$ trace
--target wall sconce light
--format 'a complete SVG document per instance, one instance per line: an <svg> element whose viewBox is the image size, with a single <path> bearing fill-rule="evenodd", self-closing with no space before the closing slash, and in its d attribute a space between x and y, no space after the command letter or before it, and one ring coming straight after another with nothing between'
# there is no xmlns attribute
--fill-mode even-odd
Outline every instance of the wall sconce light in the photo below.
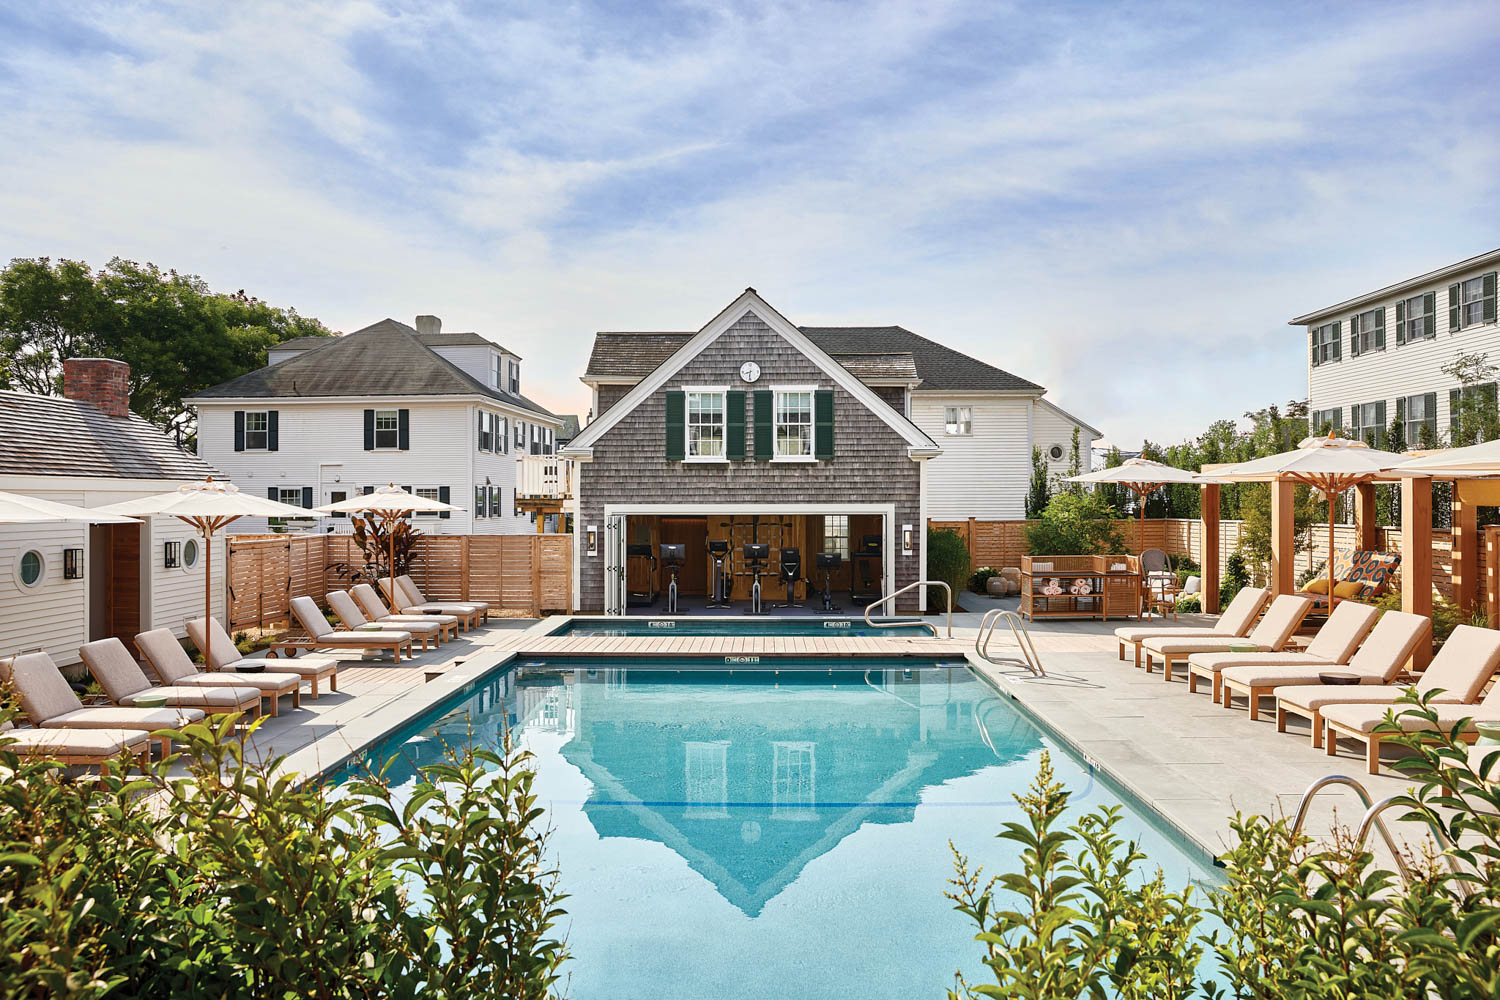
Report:
<svg viewBox="0 0 1500 1000"><path fill-rule="evenodd" d="M63 559L64 579L83 579L83 548L68 548L63 550Z"/></svg>
<svg viewBox="0 0 1500 1000"><path fill-rule="evenodd" d="M902 543L902 550L904 555L912 555L914 552L914 529L912 525L908 524L904 524L901 531Z"/></svg>
<svg viewBox="0 0 1500 1000"><path fill-rule="evenodd" d="M589 525L586 530L587 546L587 553L592 556L598 555L598 530L596 525Z"/></svg>
<svg viewBox="0 0 1500 1000"><path fill-rule="evenodd" d="M180 564L180 551L181 543L178 541L167 541L164 546L164 562L163 564L165 568L177 568Z"/></svg>

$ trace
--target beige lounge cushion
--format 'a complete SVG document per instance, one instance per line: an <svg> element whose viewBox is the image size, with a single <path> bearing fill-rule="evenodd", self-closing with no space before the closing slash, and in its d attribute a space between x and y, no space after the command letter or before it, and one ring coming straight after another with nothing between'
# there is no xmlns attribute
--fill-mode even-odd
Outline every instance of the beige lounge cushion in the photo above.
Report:
<svg viewBox="0 0 1500 1000"><path fill-rule="evenodd" d="M1192 627L1186 626L1174 628L1168 627L1132 626L1115 628L1114 634L1119 641L1132 643L1151 638L1184 638L1229 636L1233 633L1222 632L1213 627Z"/></svg>
<svg viewBox="0 0 1500 1000"><path fill-rule="evenodd" d="M1256 688L1276 688L1295 685L1321 685L1320 674L1334 669L1341 673L1357 673L1337 664L1316 664L1299 667L1292 665L1281 665L1238 666L1225 669L1221 674L1223 682ZM1377 674L1368 674L1369 681L1360 682L1379 684L1383 678Z"/></svg>
<svg viewBox="0 0 1500 1000"><path fill-rule="evenodd" d="M1473 702L1500 665L1500 631L1466 625L1458 625L1417 681L1416 689L1423 694L1439 689L1463 703Z"/></svg>
<svg viewBox="0 0 1500 1000"><path fill-rule="evenodd" d="M136 635L135 643L161 679L168 684L227 687L253 687L260 691L278 694L290 692L300 684L300 675L284 672L267 672L251 674L200 673L169 629L158 629Z"/></svg>
<svg viewBox="0 0 1500 1000"><path fill-rule="evenodd" d="M1148 650L1160 654L1182 655L1197 652L1229 651L1231 645L1254 645L1258 651L1277 651L1295 631L1308 611L1310 604L1306 599L1293 595L1282 595L1274 600L1260 621L1243 640L1228 637L1220 638L1207 637L1190 639L1148 639L1141 644Z"/></svg>
<svg viewBox="0 0 1500 1000"><path fill-rule="evenodd" d="M1304 653L1276 652L1209 652L1190 655L1188 662L1189 670L1194 673L1207 676L1233 668L1260 668L1283 669L1293 666L1330 666Z"/></svg>
<svg viewBox="0 0 1500 1000"><path fill-rule="evenodd" d="M353 630L371 621L347 591L336 590L327 592L326 597L328 605L346 628Z"/></svg>
<svg viewBox="0 0 1500 1000"><path fill-rule="evenodd" d="M205 717L204 711L194 708L136 708L112 707L86 707L57 716L41 724L45 728L106 728L119 728L151 732L166 729L177 729L186 725L202 721Z"/></svg>
<svg viewBox="0 0 1500 1000"><path fill-rule="evenodd" d="M1322 710L1323 719L1355 731L1369 733L1385 722L1387 713L1394 713L1403 731L1410 732L1432 731L1434 726L1426 719L1413 713L1415 706L1407 705L1333 704ZM1432 706L1438 717L1438 726L1444 731L1450 731L1464 719L1480 722L1500 722L1500 706L1443 704ZM1471 724L1465 726L1463 731L1473 731Z"/></svg>
<svg viewBox="0 0 1500 1000"><path fill-rule="evenodd" d="M1307 647L1306 653L1323 662L1338 664L1346 663L1370 632L1379 616L1379 611L1375 607L1352 601L1345 601L1334 609Z"/></svg>
<svg viewBox="0 0 1500 1000"><path fill-rule="evenodd" d="M349 592L365 614L378 621L400 622L403 626L409 623L424 623L442 626L456 626L459 620L457 616L441 614L423 615L395 614L380 599L374 588L367 584L358 584Z"/></svg>
<svg viewBox="0 0 1500 1000"><path fill-rule="evenodd" d="M317 639L319 646L366 647L373 643L382 645L397 642L408 642L413 637L409 631L379 630L362 630L355 632L330 632Z"/></svg>
<svg viewBox="0 0 1500 1000"><path fill-rule="evenodd" d="M49 719L84 708L82 703L46 652L19 654L9 661L0 660L0 678L12 686L19 697L23 711L33 725L41 725Z"/></svg>
<svg viewBox="0 0 1500 1000"><path fill-rule="evenodd" d="M443 607L466 610L455 612L470 614L478 612L487 612L490 606L488 602L475 600L459 601L429 600L409 575L402 575L397 578L397 584L408 601L408 607L417 606ZM386 589L389 593L388 577Z"/></svg>
<svg viewBox="0 0 1500 1000"><path fill-rule="evenodd" d="M150 689L153 685L120 639L116 637L109 637L84 644L79 650L80 657L113 703L126 705L130 697Z"/></svg>
<svg viewBox="0 0 1500 1000"><path fill-rule="evenodd" d="M245 658L234 643L232 638L216 618L197 618L188 620L186 627L189 638L201 653L206 647L211 648L211 656L205 657L208 669L229 669L231 665Z"/></svg>
<svg viewBox="0 0 1500 1000"><path fill-rule="evenodd" d="M1229 652L1231 645L1254 646L1256 651L1272 651L1270 647L1254 642L1247 638L1238 638L1226 636L1207 636L1195 638L1162 638L1145 640L1142 644L1143 648L1159 655L1171 654L1178 657L1187 654L1217 652Z"/></svg>
<svg viewBox="0 0 1500 1000"><path fill-rule="evenodd" d="M1421 643L1430 637L1432 622L1425 616L1389 610L1381 616L1361 646L1347 661L1350 672L1379 675L1386 684L1393 681Z"/></svg>
<svg viewBox="0 0 1500 1000"><path fill-rule="evenodd" d="M1245 587L1238 592L1220 617L1218 627L1227 634L1243 636L1249 632L1269 598L1269 591L1264 588Z"/></svg>
<svg viewBox="0 0 1500 1000"><path fill-rule="evenodd" d="M126 697L119 705L132 708L137 698L165 695L167 706L198 708L227 711L247 710L259 705L261 693L258 689L247 687L226 687L221 685L207 686L192 684L156 687Z"/></svg>
<svg viewBox="0 0 1500 1000"><path fill-rule="evenodd" d="M1383 685L1372 679L1365 679L1360 684L1351 686L1316 684L1277 687L1272 692L1282 706L1299 709L1304 712L1323 711L1329 706L1346 703L1391 704L1399 700L1408 687L1396 685ZM1450 695L1440 695L1435 700L1441 702L1455 702L1457 697Z"/></svg>
<svg viewBox="0 0 1500 1000"><path fill-rule="evenodd" d="M0 751L8 751L24 756L60 756L102 758L113 757L128 749L133 753L142 753L149 745L149 734L139 730L113 729L45 729L31 728L0 731Z"/></svg>

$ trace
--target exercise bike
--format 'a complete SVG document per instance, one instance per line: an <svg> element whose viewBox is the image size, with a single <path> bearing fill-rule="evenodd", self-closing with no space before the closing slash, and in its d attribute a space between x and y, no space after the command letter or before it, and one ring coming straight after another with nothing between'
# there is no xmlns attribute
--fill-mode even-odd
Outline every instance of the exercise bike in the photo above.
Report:
<svg viewBox="0 0 1500 1000"><path fill-rule="evenodd" d="M670 571L670 582L668 587L665 614L672 615L679 613L678 600L678 570L685 560L685 545L678 543L664 543L660 545L661 562L662 566Z"/></svg>
<svg viewBox="0 0 1500 1000"><path fill-rule="evenodd" d="M866 534L851 559L851 603L858 605L867 605L879 600L883 596L881 579L883 572L883 537L879 534ZM856 577L861 589L855 591Z"/></svg>
<svg viewBox="0 0 1500 1000"><path fill-rule="evenodd" d="M779 580L784 584L786 592L785 603L772 604L772 608L781 609L803 608L801 604L795 603L795 586L801 574L802 564L799 548L783 547L780 552L779 569Z"/></svg>
<svg viewBox="0 0 1500 1000"><path fill-rule="evenodd" d="M839 606L833 602L830 583L831 579L831 574L839 569L842 563L842 555L838 552L819 552L816 557L816 567L823 571L824 579L821 595L822 609L826 614L840 610Z"/></svg>
<svg viewBox="0 0 1500 1000"><path fill-rule="evenodd" d="M765 543L746 543L743 547L743 557L749 565L749 571L753 578L750 602L750 607L746 609L745 613L755 615L763 614L764 610L762 606L762 591L760 579L762 562L769 558L769 545Z"/></svg>
<svg viewBox="0 0 1500 1000"><path fill-rule="evenodd" d="M731 544L726 540L710 540L707 544L707 550L713 561L712 580L712 599L705 607L711 609L725 609L731 606L729 602L730 590L726 570L726 564Z"/></svg>
<svg viewBox="0 0 1500 1000"><path fill-rule="evenodd" d="M627 607L649 607L654 605L659 595L656 588L656 576L657 560L649 543L634 543L627 546L627 566L631 561L638 560L643 562L645 585L644 590L627 592Z"/></svg>

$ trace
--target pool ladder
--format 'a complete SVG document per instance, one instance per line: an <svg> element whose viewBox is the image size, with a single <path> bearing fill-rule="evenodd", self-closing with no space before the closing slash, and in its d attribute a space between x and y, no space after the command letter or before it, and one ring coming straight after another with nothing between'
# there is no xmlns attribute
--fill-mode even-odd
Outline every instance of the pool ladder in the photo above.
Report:
<svg viewBox="0 0 1500 1000"><path fill-rule="evenodd" d="M934 637L941 637L937 627L933 623L922 620L903 619L886 622L876 622L872 620L871 613L874 609L894 600L912 590L923 586L941 586L947 594L947 636L952 639L952 616L953 608L951 587L944 581L924 580L915 581L869 604L865 609L864 620L867 626L874 628L892 628L919 625L928 628Z"/></svg>
<svg viewBox="0 0 1500 1000"><path fill-rule="evenodd" d="M1006 609L993 609L984 615L975 639L975 652L978 657L992 664L1015 664L1026 667L1036 677L1047 676L1025 622L1017 613ZM1016 657L996 657L989 654L989 646L996 628L1002 621L1009 625L1020 655Z"/></svg>
<svg viewBox="0 0 1500 1000"><path fill-rule="evenodd" d="M1374 802L1368 791L1360 781L1349 776L1336 774L1326 776L1314 782L1302 795L1291 830L1293 834L1300 833L1305 825L1312 801L1320 791L1331 786L1343 786L1353 789L1365 808L1357 830L1355 842L1356 847L1363 847L1373 829L1378 832L1393 857L1403 882L1410 884L1412 875L1403 853L1399 850L1382 814L1394 806L1411 804L1410 796L1396 795ZM1440 826L1428 821L1426 825L1447 859L1450 869L1456 874L1463 874L1463 867L1453 853L1454 844ZM1459 891L1461 898L1466 898L1471 892L1468 882L1460 880Z"/></svg>

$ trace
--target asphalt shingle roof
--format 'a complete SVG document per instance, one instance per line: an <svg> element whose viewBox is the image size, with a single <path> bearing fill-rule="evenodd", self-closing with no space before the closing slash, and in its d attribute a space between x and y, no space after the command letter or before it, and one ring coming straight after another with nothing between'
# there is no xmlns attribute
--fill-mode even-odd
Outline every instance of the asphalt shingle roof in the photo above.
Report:
<svg viewBox="0 0 1500 1000"><path fill-rule="evenodd" d="M435 395L482 395L550 417L550 411L525 396L486 386L432 350L412 327L390 318L338 338L316 338L321 344L283 362L245 374L189 397L188 402L240 398L426 396ZM477 337L475 333L436 336Z"/></svg>
<svg viewBox="0 0 1500 1000"><path fill-rule="evenodd" d="M908 352L887 353L832 354L833 359L861 380L901 381L914 384L919 381L913 356Z"/></svg>
<svg viewBox="0 0 1500 1000"><path fill-rule="evenodd" d="M42 396L12 391L0 391L0 473L23 475L46 475L146 479L200 479L218 472L206 462L180 448L163 431L133 413L126 417L109 417L93 405L57 396Z"/></svg>
<svg viewBox="0 0 1500 1000"><path fill-rule="evenodd" d="M425 334L413 332L420 342L429 347L452 346L479 346L494 347L514 357L519 357L505 347L474 332L460 332ZM330 337L309 336L289 340L278 343L271 349L280 351L285 350L306 351L328 344Z"/></svg>
<svg viewBox="0 0 1500 1000"><path fill-rule="evenodd" d="M878 327L799 327L810 340L831 356L910 355L922 390L952 390L1044 392L1041 386L897 326ZM690 332L604 332L597 333L584 378L642 378L655 369L695 334Z"/></svg>

